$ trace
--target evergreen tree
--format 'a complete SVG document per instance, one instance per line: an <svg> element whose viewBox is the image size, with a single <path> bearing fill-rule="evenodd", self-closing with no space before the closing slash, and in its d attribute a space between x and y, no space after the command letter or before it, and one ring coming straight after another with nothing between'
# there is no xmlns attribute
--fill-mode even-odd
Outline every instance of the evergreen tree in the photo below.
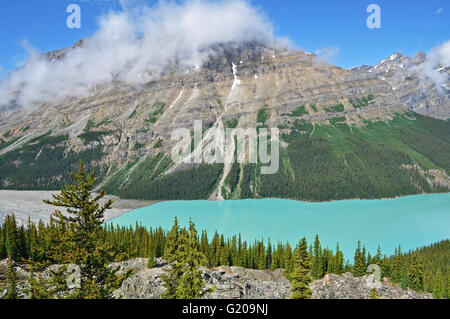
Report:
<svg viewBox="0 0 450 319"><path fill-rule="evenodd" d="M29 278L30 292L29 297L30 295L30 299L48 299L52 296L49 295L44 282L39 276L37 279L34 273L34 267L33 262L30 262L30 273Z"/></svg>
<svg viewBox="0 0 450 319"><path fill-rule="evenodd" d="M285 269L285 277L289 279L290 279L290 275L294 269L294 263L292 257L292 251L291 247L289 243L287 243L286 246L285 253L284 251Z"/></svg>
<svg viewBox="0 0 450 319"><path fill-rule="evenodd" d="M320 242L319 237L320 236L316 235L314 243L314 250L312 262L312 277L315 279L319 279L323 277L324 273L322 257L322 251Z"/></svg>
<svg viewBox="0 0 450 319"><path fill-rule="evenodd" d="M155 250L153 247L150 250L148 260L147 267L150 268L150 269L155 267L156 266L155 257L156 259Z"/></svg>
<svg viewBox="0 0 450 319"><path fill-rule="evenodd" d="M306 238L303 238L300 242L297 247L294 251L294 269L291 275L291 287L292 299L310 299L312 294L311 290L309 286L312 281L310 275L311 270L310 263L310 257L308 253L308 248Z"/></svg>
<svg viewBox="0 0 450 319"><path fill-rule="evenodd" d="M365 275L366 273L366 266L365 257L364 255L365 249L361 250L361 243L362 242L358 241L357 248L355 252L354 258L353 273L355 277L361 277Z"/></svg>
<svg viewBox="0 0 450 319"><path fill-rule="evenodd" d="M200 252L197 232L194 224L190 221L189 231L184 230L180 232L177 241L178 248L176 252L169 256L169 261L172 265L163 277L163 280L166 291L163 297L167 299L199 299L207 292L205 289L205 282L199 269L199 266L204 262L205 256Z"/></svg>
<svg viewBox="0 0 450 319"><path fill-rule="evenodd" d="M17 282L16 273L13 263L14 263L13 259L11 254L9 254L8 259L7 282L8 280L8 291L6 297L6 299L17 299L17 295L16 280Z"/></svg>
<svg viewBox="0 0 450 319"><path fill-rule="evenodd" d="M415 255L414 253L412 261L408 274L408 287L416 291L422 291L424 287L423 280L424 273L423 264L416 253Z"/></svg>
<svg viewBox="0 0 450 319"><path fill-rule="evenodd" d="M407 290L408 288L408 269L405 265L402 269L401 281L400 282L402 290Z"/></svg>
<svg viewBox="0 0 450 319"><path fill-rule="evenodd" d="M336 252L335 262L334 269L334 273L338 274L342 274L344 271L344 257L342 251L340 251L339 243L337 243Z"/></svg>
<svg viewBox="0 0 450 319"><path fill-rule="evenodd" d="M20 241L19 232L14 215L6 217L5 226L5 236L6 252L7 256L13 260L17 260L21 257L20 254Z"/></svg>
<svg viewBox="0 0 450 319"><path fill-rule="evenodd" d="M402 279L402 265L401 250L401 246L399 245L398 249L396 249L395 255L393 261L392 278L392 282L395 283L400 283Z"/></svg>
<svg viewBox="0 0 450 319"><path fill-rule="evenodd" d="M104 214L106 210L111 208L113 201L109 200L104 205L100 205L100 201L104 198L105 194L103 190L97 195L93 195L93 189L97 179L93 173L86 174L84 164L80 162L78 173L70 174L73 184L68 184L62 188L60 195L53 195L53 201L48 200L44 203L66 208L67 215L58 210L55 211L54 216L59 227L65 231L63 240L66 247L62 252L64 262L79 265L81 272L81 287L71 292L71 298L89 299L106 299L111 297L112 292L118 288L125 277L116 275L117 269L111 270L108 264L114 261L114 253L109 244L103 240L104 232L102 225L104 221ZM63 272L54 275L60 278Z"/></svg>

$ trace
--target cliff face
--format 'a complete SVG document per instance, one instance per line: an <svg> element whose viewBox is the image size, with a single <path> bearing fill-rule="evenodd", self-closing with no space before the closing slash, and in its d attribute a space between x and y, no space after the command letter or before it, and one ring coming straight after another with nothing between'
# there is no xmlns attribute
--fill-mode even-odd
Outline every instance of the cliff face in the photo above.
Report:
<svg viewBox="0 0 450 319"><path fill-rule="evenodd" d="M223 129L231 122L236 121L238 128L258 128L258 113L262 108L267 110L266 126L270 128L287 128L282 133L290 133L290 128L300 121L314 125L327 125L335 119L356 127L365 125L369 121L390 121L397 114L406 112L408 108L434 117L445 118L449 115L448 87L443 88L445 93L438 93L432 82L423 82L396 67L400 63L420 63L405 57L391 59L376 66L345 70L320 61L316 56L300 51L281 48L269 48L254 42L241 45L213 47L211 54L203 63L192 68L181 67L175 63L164 71L160 79L138 87L132 87L119 82L106 83L91 90L90 95L79 98L66 98L28 107L7 109L0 113L0 156L16 151L22 154L24 147L39 147L43 136L53 138L54 144L43 142L44 149L48 144L49 152L57 149L63 159L74 158L78 155L100 170L103 184L114 179L114 192L124 184L139 164L163 154L152 167L162 176L176 172L179 167L166 164L175 142L171 140L172 132L178 128L193 129L194 120L202 120L204 130L210 127ZM4 188L23 189L49 189L66 175L62 169L43 178L35 178L36 182L20 184L5 173L0 182ZM48 53L47 58L62 60L69 49ZM12 160L15 167L27 171L29 164L22 160ZM211 198L223 199L222 190L220 185ZM41 149L31 155L37 160L46 154ZM224 166L222 180L227 178L231 167ZM295 113L299 106L303 107L300 112ZM81 42L73 47L85 45ZM72 162L63 167L73 166Z"/></svg>
<svg viewBox="0 0 450 319"><path fill-rule="evenodd" d="M393 93L399 100L403 104L409 109L427 116L438 118L446 120L450 117L450 83L447 75L447 82L437 84L430 79L420 75L420 71L426 61L427 56L422 52L420 52L413 58L397 53L393 55L374 66L363 66L352 69L356 78L377 78L390 84ZM450 74L450 67L432 66L435 70L443 75Z"/></svg>
<svg viewBox="0 0 450 319"><path fill-rule="evenodd" d="M283 275L283 270L267 271L251 270L238 267L220 267L213 269L203 268L203 276L207 284L207 288L215 287L214 292L206 295L205 299L285 299L290 298L290 282ZM123 282L122 286L113 293L116 298L129 299L159 299L165 290L161 278L167 265L163 260L157 260L158 267L151 269L146 268L148 259L136 259L114 264L115 267L120 266L120 271L125 272L130 269L134 269L134 274ZM369 299L372 290L367 283L372 279L370 275L356 279L352 274L328 275L322 279L311 283L312 299ZM387 278L377 289L379 299L432 299L431 295L418 293L409 290L405 292L398 287L392 286ZM16 265L18 275L21 279L19 295L23 298L28 298L26 293L28 285L26 281L29 277L27 270ZM0 299L6 295L7 289L2 287L5 279L1 274L6 270L7 260L0 262ZM46 277L45 273L41 276Z"/></svg>

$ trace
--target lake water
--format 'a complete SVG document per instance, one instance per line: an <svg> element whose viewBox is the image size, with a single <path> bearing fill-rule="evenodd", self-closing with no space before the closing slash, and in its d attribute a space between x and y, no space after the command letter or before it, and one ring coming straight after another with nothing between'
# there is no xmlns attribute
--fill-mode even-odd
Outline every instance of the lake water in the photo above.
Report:
<svg viewBox="0 0 450 319"><path fill-rule="evenodd" d="M227 201L220 202L200 201L180 201L164 202L130 212L113 220L113 224L123 226L135 225L137 221L148 228L161 226L165 229L171 229L174 218L178 217L181 225L186 226L191 218L199 231L207 229L210 240L215 231L228 237L241 233L243 239L252 242L256 239L262 239L266 241L270 238L272 243L280 242L289 242L294 245L305 235L310 243L318 233L323 247L335 248L338 241L346 259L352 260L358 239L362 242L370 252L374 253L380 243L383 253L392 254L399 243L404 251L450 238L450 193L410 196L395 199L377 200L351 200L321 203L314 203L275 199Z"/></svg>

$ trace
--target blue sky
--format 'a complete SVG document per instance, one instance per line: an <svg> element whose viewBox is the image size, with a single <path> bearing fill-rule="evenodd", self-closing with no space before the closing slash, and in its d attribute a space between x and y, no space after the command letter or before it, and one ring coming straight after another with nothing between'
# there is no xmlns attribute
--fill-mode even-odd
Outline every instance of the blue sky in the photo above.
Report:
<svg viewBox="0 0 450 319"><path fill-rule="evenodd" d="M426 52L450 38L450 4L448 0L394 0L318 0L314 1L292 0L254 0L250 2L265 12L275 27L277 36L285 36L291 39L297 47L313 53L317 50L328 48L338 48L339 54L331 58L333 63L346 68L362 64L374 64L397 51L413 56L419 49ZM0 21L0 77L14 68L27 56L21 44L26 40L39 51L44 52L69 46L81 38L91 36L96 30L99 16L111 10L120 10L119 0L5 0L1 2ZM66 7L72 3L80 4L82 12L82 29L68 29L66 25L67 14ZM365 10L370 3L376 3L381 7L382 29L369 29L366 25L366 20L369 15ZM133 0L146 2L151 5L156 0Z"/></svg>

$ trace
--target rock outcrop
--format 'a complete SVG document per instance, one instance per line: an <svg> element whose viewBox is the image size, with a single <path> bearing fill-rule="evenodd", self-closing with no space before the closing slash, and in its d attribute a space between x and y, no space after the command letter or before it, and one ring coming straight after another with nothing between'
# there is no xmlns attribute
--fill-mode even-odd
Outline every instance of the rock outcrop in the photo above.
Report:
<svg viewBox="0 0 450 319"><path fill-rule="evenodd" d="M212 288L212 292L205 295L205 299L285 299L290 298L290 283L283 275L283 270L267 271L246 269L239 267L223 267L210 269L202 268L203 276L206 282L206 289ZM119 272L124 273L131 269L134 273L123 282L121 287L113 293L115 298L132 299L160 299L165 290L163 286L162 277L168 265L163 259L156 259L156 267L151 269L147 268L148 259L138 258L129 261L113 263L111 267L119 267ZM369 299L373 288L370 284L373 280L372 276L366 276L359 278L354 277L350 272L342 275L329 274L322 279L311 283L312 299ZM393 286L387 278L382 283L378 281L377 290L379 299L433 299L430 294L418 293L410 290L404 291L398 286ZM19 298L27 298L29 289L28 283L29 275L27 267L15 263L15 268L18 279ZM4 298L7 293L6 273L7 265L7 260L2 260L0 264L0 299ZM36 273L44 278L48 278L48 274L45 270L43 273Z"/></svg>

